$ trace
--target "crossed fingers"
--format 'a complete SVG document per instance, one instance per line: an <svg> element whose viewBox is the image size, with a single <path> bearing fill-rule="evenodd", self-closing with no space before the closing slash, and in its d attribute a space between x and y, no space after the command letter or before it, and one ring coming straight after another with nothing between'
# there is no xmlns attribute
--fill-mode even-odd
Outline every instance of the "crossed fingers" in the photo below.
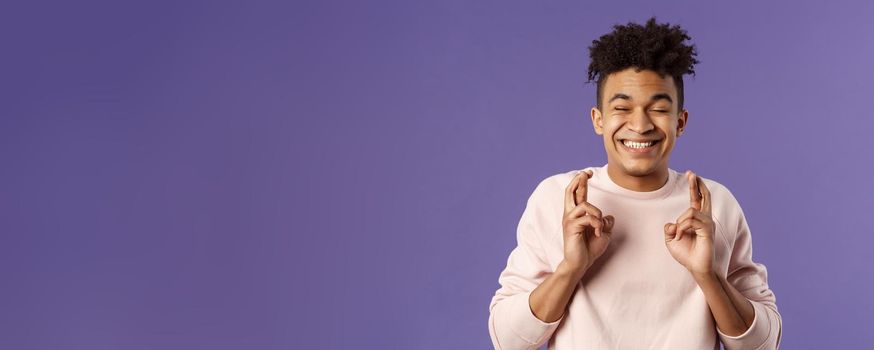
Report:
<svg viewBox="0 0 874 350"><path fill-rule="evenodd" d="M609 215L604 217L600 209L587 202L588 184L588 179L593 175L591 169L583 172L578 173L567 187L565 195L565 215L572 218L581 217L594 229L595 236L600 237L603 232L611 232L613 224L613 217Z"/></svg>
<svg viewBox="0 0 874 350"><path fill-rule="evenodd" d="M690 208L680 215L675 223L666 224L666 231L675 233L674 239L679 241L686 232L694 232L700 229L712 229L713 223L712 217L711 194L701 178L691 171L687 171L686 175L689 181L690 204Z"/></svg>

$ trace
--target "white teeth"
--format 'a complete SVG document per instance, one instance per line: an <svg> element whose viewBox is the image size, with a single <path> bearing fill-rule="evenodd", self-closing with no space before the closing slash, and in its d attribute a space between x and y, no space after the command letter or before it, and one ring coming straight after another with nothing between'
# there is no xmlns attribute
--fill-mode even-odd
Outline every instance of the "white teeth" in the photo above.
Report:
<svg viewBox="0 0 874 350"><path fill-rule="evenodd" d="M654 143L654 141L644 142L646 143L637 142L626 140L623 142L627 147L634 148L644 148L652 146Z"/></svg>

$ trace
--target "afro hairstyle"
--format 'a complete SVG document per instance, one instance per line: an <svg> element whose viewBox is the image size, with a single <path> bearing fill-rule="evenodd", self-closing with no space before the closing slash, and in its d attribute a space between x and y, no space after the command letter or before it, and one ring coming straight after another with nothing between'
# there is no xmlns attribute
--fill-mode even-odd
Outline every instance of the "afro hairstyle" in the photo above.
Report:
<svg viewBox="0 0 874 350"><path fill-rule="evenodd" d="M683 42L692 38L679 25L657 24L655 17L650 17L644 25L631 22L625 25L613 25L613 31L593 41L589 48L590 62L588 69L588 81L597 81L596 97L598 110L602 110L602 89L607 76L612 73L635 67L636 71L651 70L663 77L670 75L674 80L678 95L678 112L683 109L683 74L695 75L694 65L699 62L696 58L697 52L695 45L688 45Z"/></svg>

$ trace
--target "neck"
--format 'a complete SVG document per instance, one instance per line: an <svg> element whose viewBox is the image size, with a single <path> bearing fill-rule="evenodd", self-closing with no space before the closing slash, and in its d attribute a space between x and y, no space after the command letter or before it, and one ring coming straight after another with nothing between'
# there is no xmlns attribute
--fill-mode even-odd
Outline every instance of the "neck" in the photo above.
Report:
<svg viewBox="0 0 874 350"><path fill-rule="evenodd" d="M668 172L667 168L661 168L651 173L641 176L624 173L619 166L614 166L608 165L607 169L608 175L613 182L626 189L639 192L649 192L654 191L664 186L668 180Z"/></svg>

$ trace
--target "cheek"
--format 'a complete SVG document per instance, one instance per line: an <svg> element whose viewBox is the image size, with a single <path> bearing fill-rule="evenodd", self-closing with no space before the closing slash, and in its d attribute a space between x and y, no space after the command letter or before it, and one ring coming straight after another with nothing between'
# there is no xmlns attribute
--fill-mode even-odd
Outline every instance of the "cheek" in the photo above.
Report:
<svg viewBox="0 0 874 350"><path fill-rule="evenodd" d="M602 125L602 129L605 135L608 135L611 139L615 133L621 125L621 121L617 120L619 118L608 118Z"/></svg>
<svg viewBox="0 0 874 350"><path fill-rule="evenodd" d="M675 139L678 133L678 124L675 122L667 122L665 123L659 126L659 127L665 135L666 139Z"/></svg>

